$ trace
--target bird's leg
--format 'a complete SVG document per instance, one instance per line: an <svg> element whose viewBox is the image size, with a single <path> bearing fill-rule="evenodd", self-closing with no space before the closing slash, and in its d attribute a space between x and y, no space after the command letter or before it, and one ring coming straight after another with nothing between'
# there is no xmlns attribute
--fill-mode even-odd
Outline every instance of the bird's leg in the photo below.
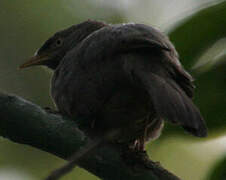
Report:
<svg viewBox="0 0 226 180"><path fill-rule="evenodd" d="M122 151L122 156L121 156L126 164L130 167L134 174L135 173L139 173L141 169L142 170L145 165L146 167L146 163L148 160L148 156L146 152L143 148L145 147L143 145L140 139L134 142L133 146L130 146L126 148L126 146L125 145Z"/></svg>
<svg viewBox="0 0 226 180"><path fill-rule="evenodd" d="M129 147L129 149L134 150L136 150L139 145L137 144L139 143L138 140L135 140L133 144L131 144L127 147Z"/></svg>
<svg viewBox="0 0 226 180"><path fill-rule="evenodd" d="M140 142L139 152L144 152L145 150L145 137L141 137Z"/></svg>
<svg viewBox="0 0 226 180"><path fill-rule="evenodd" d="M144 136L140 138L142 139L139 141L141 141L141 145L140 149L141 151L145 151L145 142L148 137L148 129L149 127L148 126L150 115L151 114L147 115L146 120L145 118L145 123Z"/></svg>
<svg viewBox="0 0 226 180"><path fill-rule="evenodd" d="M124 158L126 163L133 168L135 172L139 171L140 168L138 167L148 167L150 166L149 162L150 163L147 153L145 150L145 142L148 138L148 130L150 127L150 115L147 115L144 120L144 130L143 137L142 135L139 139L135 140L133 144L128 147L128 149L125 149L123 152L123 158ZM153 123L155 122L151 122L151 126Z"/></svg>
<svg viewBox="0 0 226 180"><path fill-rule="evenodd" d="M140 137L139 139L135 141L133 146L131 147L133 148L129 148L135 152L141 152L145 151L145 141L144 137Z"/></svg>
<svg viewBox="0 0 226 180"><path fill-rule="evenodd" d="M147 135L148 131L148 127L149 115L145 118L145 122L144 135L137 140L135 141L134 145L134 149L138 152L144 152L145 150L145 142L147 138L148 134Z"/></svg>

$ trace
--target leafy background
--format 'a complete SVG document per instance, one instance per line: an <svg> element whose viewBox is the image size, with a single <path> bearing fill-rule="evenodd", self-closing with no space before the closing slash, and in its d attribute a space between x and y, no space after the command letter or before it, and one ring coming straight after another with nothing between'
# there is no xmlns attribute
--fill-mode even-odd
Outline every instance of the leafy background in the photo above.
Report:
<svg viewBox="0 0 226 180"><path fill-rule="evenodd" d="M146 1L130 0L82 0L41 0L37 1L23 0L0 0L0 7L0 86L0 91L17 94L34 102L44 107L48 106L53 107L49 94L49 81L51 77L51 72L44 68L37 67L21 71L16 68L36 51L47 38L57 31L90 18L105 21L109 23L136 22L152 25L167 33L179 52L181 61L185 68L191 72L196 79L195 83L197 88L194 100L199 107L207 123L209 131L209 138L201 139L192 137L179 128L168 124L160 139L147 145L149 155L153 160L160 161L162 165L180 177L185 180L226 180L226 51L226 1L208 0L152 0ZM43 178L52 170L64 163L64 161L54 156L31 147L10 142L6 139L0 138L0 180L37 180ZM64 180L77 179L93 180L99 179L82 169L76 168L73 172L63 178Z"/></svg>

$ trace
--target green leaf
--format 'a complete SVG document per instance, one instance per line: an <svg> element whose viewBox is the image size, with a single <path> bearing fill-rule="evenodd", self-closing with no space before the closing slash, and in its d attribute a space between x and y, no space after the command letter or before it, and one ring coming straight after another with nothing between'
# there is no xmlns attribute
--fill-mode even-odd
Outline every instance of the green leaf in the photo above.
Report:
<svg viewBox="0 0 226 180"><path fill-rule="evenodd" d="M171 40L174 44L180 55L180 59L185 68L190 68L201 54L209 47L218 40L226 36L226 1L218 4L207 8L200 11L187 18L181 22L179 22L177 26L169 32L169 36Z"/></svg>
<svg viewBox="0 0 226 180"><path fill-rule="evenodd" d="M210 174L211 174L208 179L211 180L225 180L226 178L226 156L224 159L219 162L218 163L211 172Z"/></svg>
<svg viewBox="0 0 226 180"><path fill-rule="evenodd" d="M170 38L173 42L180 55L180 60L187 70L191 70L191 68L202 54L212 45L219 40L226 36L226 1L223 2L204 9L198 12L185 20L176 26L169 34ZM207 124L210 134L213 135L213 131L215 132L223 129L224 131L226 128L226 63L222 63L217 65L212 66L206 71L199 73L196 71L191 72L195 79L195 83L197 88L195 94L194 100L200 109ZM168 129L174 129L173 127Z"/></svg>

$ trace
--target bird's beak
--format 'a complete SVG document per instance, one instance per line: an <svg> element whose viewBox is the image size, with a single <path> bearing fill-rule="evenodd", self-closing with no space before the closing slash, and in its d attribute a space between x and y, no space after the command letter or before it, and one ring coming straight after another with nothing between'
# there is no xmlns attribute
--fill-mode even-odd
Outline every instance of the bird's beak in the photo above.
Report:
<svg viewBox="0 0 226 180"><path fill-rule="evenodd" d="M45 64L42 62L44 62L50 59L51 58L47 55L35 55L28 60L28 61L23 64L19 66L19 69L22 69L32 66Z"/></svg>

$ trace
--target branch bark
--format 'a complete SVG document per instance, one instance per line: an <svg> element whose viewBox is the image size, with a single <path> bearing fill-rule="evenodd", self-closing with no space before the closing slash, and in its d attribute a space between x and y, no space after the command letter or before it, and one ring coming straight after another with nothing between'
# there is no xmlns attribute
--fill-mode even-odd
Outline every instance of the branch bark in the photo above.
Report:
<svg viewBox="0 0 226 180"><path fill-rule="evenodd" d="M90 143L90 139L78 128L76 122L59 115L48 113L40 107L17 96L0 93L0 135L17 143L20 143L32 146L55 155L64 159L68 159L71 155L85 147ZM134 172L134 170L126 164L121 156L120 150L115 146L108 144L103 144L78 162L78 166L83 168L94 174L104 180L156 180L178 180L180 179L164 169L157 163L150 161L148 167L143 166L139 172Z"/></svg>

